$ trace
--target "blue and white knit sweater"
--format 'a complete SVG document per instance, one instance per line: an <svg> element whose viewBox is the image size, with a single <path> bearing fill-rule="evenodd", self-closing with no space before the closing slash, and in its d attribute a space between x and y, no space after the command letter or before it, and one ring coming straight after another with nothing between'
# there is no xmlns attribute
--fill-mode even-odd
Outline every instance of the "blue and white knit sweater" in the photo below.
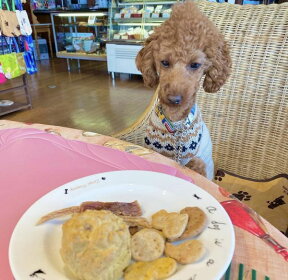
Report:
<svg viewBox="0 0 288 280"><path fill-rule="evenodd" d="M145 139L145 146L161 154L171 158L177 161L182 165L186 165L190 161L192 157L198 157L205 161L207 178L212 180L214 173L214 165L212 157L212 144L209 132L205 124L202 119L200 110L199 110L197 105L194 105L186 119L175 122L171 122L162 114L160 106L156 106L156 110L152 112L146 132Z"/></svg>

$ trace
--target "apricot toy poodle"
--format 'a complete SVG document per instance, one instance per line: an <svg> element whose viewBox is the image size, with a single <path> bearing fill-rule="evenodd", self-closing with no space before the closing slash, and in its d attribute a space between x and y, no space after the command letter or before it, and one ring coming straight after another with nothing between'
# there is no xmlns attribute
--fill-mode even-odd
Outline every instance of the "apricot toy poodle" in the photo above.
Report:
<svg viewBox="0 0 288 280"><path fill-rule="evenodd" d="M196 103L196 94L199 88L202 76L204 76L203 87L206 92L217 92L224 84L231 72L231 60L228 46L223 36L213 23L202 13L193 2L189 1L173 5L171 17L158 27L146 40L143 47L137 55L136 62L138 69L142 72L145 85L154 88L159 86L158 97L158 104L153 111L146 130L145 143L147 147L167 156L207 177L212 180L214 173L214 165L212 157L212 144L208 129L202 119L200 110Z"/></svg>

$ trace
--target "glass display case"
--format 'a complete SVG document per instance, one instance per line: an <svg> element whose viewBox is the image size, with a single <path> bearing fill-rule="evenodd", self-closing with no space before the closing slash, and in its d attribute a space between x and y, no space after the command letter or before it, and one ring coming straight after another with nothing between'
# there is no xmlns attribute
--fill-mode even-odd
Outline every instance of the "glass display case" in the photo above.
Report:
<svg viewBox="0 0 288 280"><path fill-rule="evenodd" d="M115 72L134 74L141 74L137 69L135 63L135 59L139 51L142 47L143 42L149 35L153 33L155 27L159 25L170 17L172 5L179 1L152 1L146 0L142 1L132 0L111 0L109 8L109 24L108 41L106 46L107 52L108 71L112 74L113 79Z"/></svg>
<svg viewBox="0 0 288 280"><path fill-rule="evenodd" d="M70 70L69 59L77 59L79 64L79 59L106 61L105 43L108 38L108 12L93 12L89 11L87 12L75 12L71 13L69 12L51 13L51 20L54 38L56 54L57 58L67 58L68 70Z"/></svg>
<svg viewBox="0 0 288 280"><path fill-rule="evenodd" d="M110 5L109 12L109 40L126 41L132 41L140 42L144 40L152 33L154 28L159 25L166 20L170 16L172 5L178 1L150 1L144 0L143 2L135 0L112 0Z"/></svg>

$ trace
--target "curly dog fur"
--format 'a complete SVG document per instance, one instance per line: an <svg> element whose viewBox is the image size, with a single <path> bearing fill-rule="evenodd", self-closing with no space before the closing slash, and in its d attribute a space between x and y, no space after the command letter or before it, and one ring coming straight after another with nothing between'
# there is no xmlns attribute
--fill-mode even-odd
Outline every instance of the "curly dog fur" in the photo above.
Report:
<svg viewBox="0 0 288 280"><path fill-rule="evenodd" d="M154 88L159 85L159 102L165 114L172 122L176 122L185 119L194 105L196 100L196 94L200 86L201 77L205 76L203 84L204 91L211 93L218 91L224 84L228 77L231 71L231 60L228 46L223 36L212 22L203 14L200 11L194 3L188 1L184 3L174 4L171 17L160 26L156 28L154 32L145 42L144 46L138 54L136 60L137 67L142 72L145 85ZM191 168L196 170L201 173L203 163L194 159L191 163Z"/></svg>

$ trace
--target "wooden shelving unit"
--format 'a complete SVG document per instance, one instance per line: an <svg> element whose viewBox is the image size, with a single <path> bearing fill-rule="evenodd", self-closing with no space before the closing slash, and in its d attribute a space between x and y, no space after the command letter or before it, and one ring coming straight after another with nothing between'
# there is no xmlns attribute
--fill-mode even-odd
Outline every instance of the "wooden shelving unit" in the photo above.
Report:
<svg viewBox="0 0 288 280"><path fill-rule="evenodd" d="M70 52L64 51L60 51L56 53L56 55L58 58L81 59L88 60L105 61L107 60L107 56L105 54L101 55L93 54L95 53L90 54L78 52Z"/></svg>
<svg viewBox="0 0 288 280"><path fill-rule="evenodd" d="M27 78L25 73L24 75L22 75L23 84L19 86L14 87L3 90L0 90L0 100L1 98L1 94L8 93L16 90L23 89L24 91L25 96L26 100L26 103L15 102L11 105L7 106L0 106L0 116L6 115L6 114L21 110L27 109L31 109L32 107L32 102L30 94L27 87Z"/></svg>

